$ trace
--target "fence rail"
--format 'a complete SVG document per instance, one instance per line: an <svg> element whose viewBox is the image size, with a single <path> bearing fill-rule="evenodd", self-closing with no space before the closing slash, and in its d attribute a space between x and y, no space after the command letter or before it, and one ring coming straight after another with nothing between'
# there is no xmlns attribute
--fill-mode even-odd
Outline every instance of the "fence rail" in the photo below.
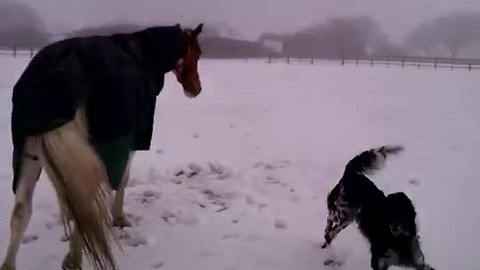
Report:
<svg viewBox="0 0 480 270"><path fill-rule="evenodd" d="M39 49L31 48L26 48L8 47L0 47L0 56L7 56L14 57L14 58L23 56L23 57L27 56L31 58L33 57L38 50Z"/></svg>
<svg viewBox="0 0 480 270"><path fill-rule="evenodd" d="M430 67L434 69L448 68L449 69L463 69L471 71L474 70L480 70L480 59L456 58L434 57L395 56L343 56L338 58L324 59L319 58L281 57L249 58L244 61L264 61L268 63L306 64L309 65L314 65L318 63L327 61L340 63L343 66L350 64L358 65L383 66L387 67L394 66L399 66L403 68L408 67Z"/></svg>
<svg viewBox="0 0 480 270"><path fill-rule="evenodd" d="M342 57L341 61L342 65L351 64L359 65L366 64L371 66L378 65L383 65L387 67L392 66L400 66L402 67L411 66L419 68L422 67L431 67L435 69L445 68L454 69L466 69L470 70L476 69L480 69L480 59L456 58L434 57L422 57L400 56L350 56L346 57Z"/></svg>
<svg viewBox="0 0 480 270"><path fill-rule="evenodd" d="M265 61L268 63L276 63L299 64L314 65L320 62L330 61L328 62L340 62L342 66L349 64L353 64L357 66L362 65L379 66L379 65L387 67L393 66L410 67L415 67L419 68L424 67L430 67L434 69L440 69L444 68L451 69L480 70L480 59L470 58L457 58L435 57L396 56L377 56L373 55L353 56L347 56L345 55L339 58L332 58L328 59L324 58L292 57L281 57L247 58L243 60L250 61L254 60L259 61ZM39 49L33 48L0 47L0 56L21 57L28 57L32 58Z"/></svg>

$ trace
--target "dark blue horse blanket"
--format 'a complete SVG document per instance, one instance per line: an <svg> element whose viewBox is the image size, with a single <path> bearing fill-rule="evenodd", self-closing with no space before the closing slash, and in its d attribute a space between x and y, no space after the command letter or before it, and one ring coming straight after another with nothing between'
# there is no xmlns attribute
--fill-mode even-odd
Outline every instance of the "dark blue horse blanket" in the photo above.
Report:
<svg viewBox="0 0 480 270"><path fill-rule="evenodd" d="M54 129L74 119L77 108L84 107L92 143L106 167L113 190L118 188L130 151L149 150L152 136L156 98L163 87L164 75L175 67L176 62L186 54L186 45L184 33L179 25L174 26L154 27L132 33L66 39L47 46L38 52L29 64L13 88L11 124L13 147L13 168L14 172L13 191L16 191L25 138L30 135L37 135Z"/></svg>

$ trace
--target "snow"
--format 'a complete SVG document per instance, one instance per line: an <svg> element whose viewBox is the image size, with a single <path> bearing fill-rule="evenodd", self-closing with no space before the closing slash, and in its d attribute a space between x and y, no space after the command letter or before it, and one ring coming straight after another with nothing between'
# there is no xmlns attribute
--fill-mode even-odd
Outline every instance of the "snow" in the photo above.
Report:
<svg viewBox="0 0 480 270"><path fill-rule="evenodd" d="M126 197L126 211L135 226L118 231L124 253L115 248L120 269L204 270L267 270L370 269L370 256L367 244L354 225L344 230L327 250L320 249L327 213L325 200L328 192L337 183L347 161L362 150L385 144L404 144L406 152L387 161L387 167L372 179L386 193L403 191L409 195L416 206L421 239L427 261L438 269L477 269L480 262L477 249L480 241L480 212L475 208L480 202L480 186L477 157L480 150L480 97L478 73L458 70L343 66L327 62L312 66L226 60L202 60L200 67L204 91L197 99L187 99L172 76L168 74L165 86L158 100L154 138L151 151L136 153ZM57 206L49 183L43 175L35 193L33 217L19 253L18 269L59 269L68 244L63 241ZM8 239L8 222L13 200L11 189L10 102L11 88L29 59L0 58L0 135L0 251L3 257Z"/></svg>

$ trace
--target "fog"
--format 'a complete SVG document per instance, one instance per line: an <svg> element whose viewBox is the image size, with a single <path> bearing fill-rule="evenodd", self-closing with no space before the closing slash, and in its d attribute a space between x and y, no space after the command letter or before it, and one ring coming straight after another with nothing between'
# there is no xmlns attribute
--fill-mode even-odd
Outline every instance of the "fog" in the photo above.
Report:
<svg viewBox="0 0 480 270"><path fill-rule="evenodd" d="M39 48L49 42L71 36L100 35L116 32L128 32L149 26L180 23L189 26L202 22L207 24L203 44L208 57L236 58L273 56L337 58L347 55L357 55L420 56L462 58L480 58L480 1L474 0L405 0L401 1L367 0L358 1L350 0L179 0L105 0L99 1L89 0L75 1L53 0L0 0L0 47Z"/></svg>
<svg viewBox="0 0 480 270"><path fill-rule="evenodd" d="M122 22L157 24L178 22L191 23L202 21L227 23L238 30L244 38L255 39L263 32L292 32L310 25L324 22L328 17L337 16L344 17L369 15L376 19L392 39L398 41L408 32L422 22L456 10L480 11L480 1L476 0L406 0L396 1L374 0L204 0L143 0L139 1L127 0L88 0L76 1L54 0L8 0L12 2L27 4L32 7L45 22L49 30L53 32L62 32L103 23Z"/></svg>

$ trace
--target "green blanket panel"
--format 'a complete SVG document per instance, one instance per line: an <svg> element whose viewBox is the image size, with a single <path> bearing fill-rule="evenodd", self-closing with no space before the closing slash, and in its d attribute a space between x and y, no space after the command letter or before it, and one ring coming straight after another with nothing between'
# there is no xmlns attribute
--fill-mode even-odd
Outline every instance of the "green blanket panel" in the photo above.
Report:
<svg viewBox="0 0 480 270"><path fill-rule="evenodd" d="M94 146L98 154L106 169L111 187L115 190L119 188L124 173L128 163L130 153L132 149L133 137L132 135L128 135L115 140L103 143L94 143Z"/></svg>

